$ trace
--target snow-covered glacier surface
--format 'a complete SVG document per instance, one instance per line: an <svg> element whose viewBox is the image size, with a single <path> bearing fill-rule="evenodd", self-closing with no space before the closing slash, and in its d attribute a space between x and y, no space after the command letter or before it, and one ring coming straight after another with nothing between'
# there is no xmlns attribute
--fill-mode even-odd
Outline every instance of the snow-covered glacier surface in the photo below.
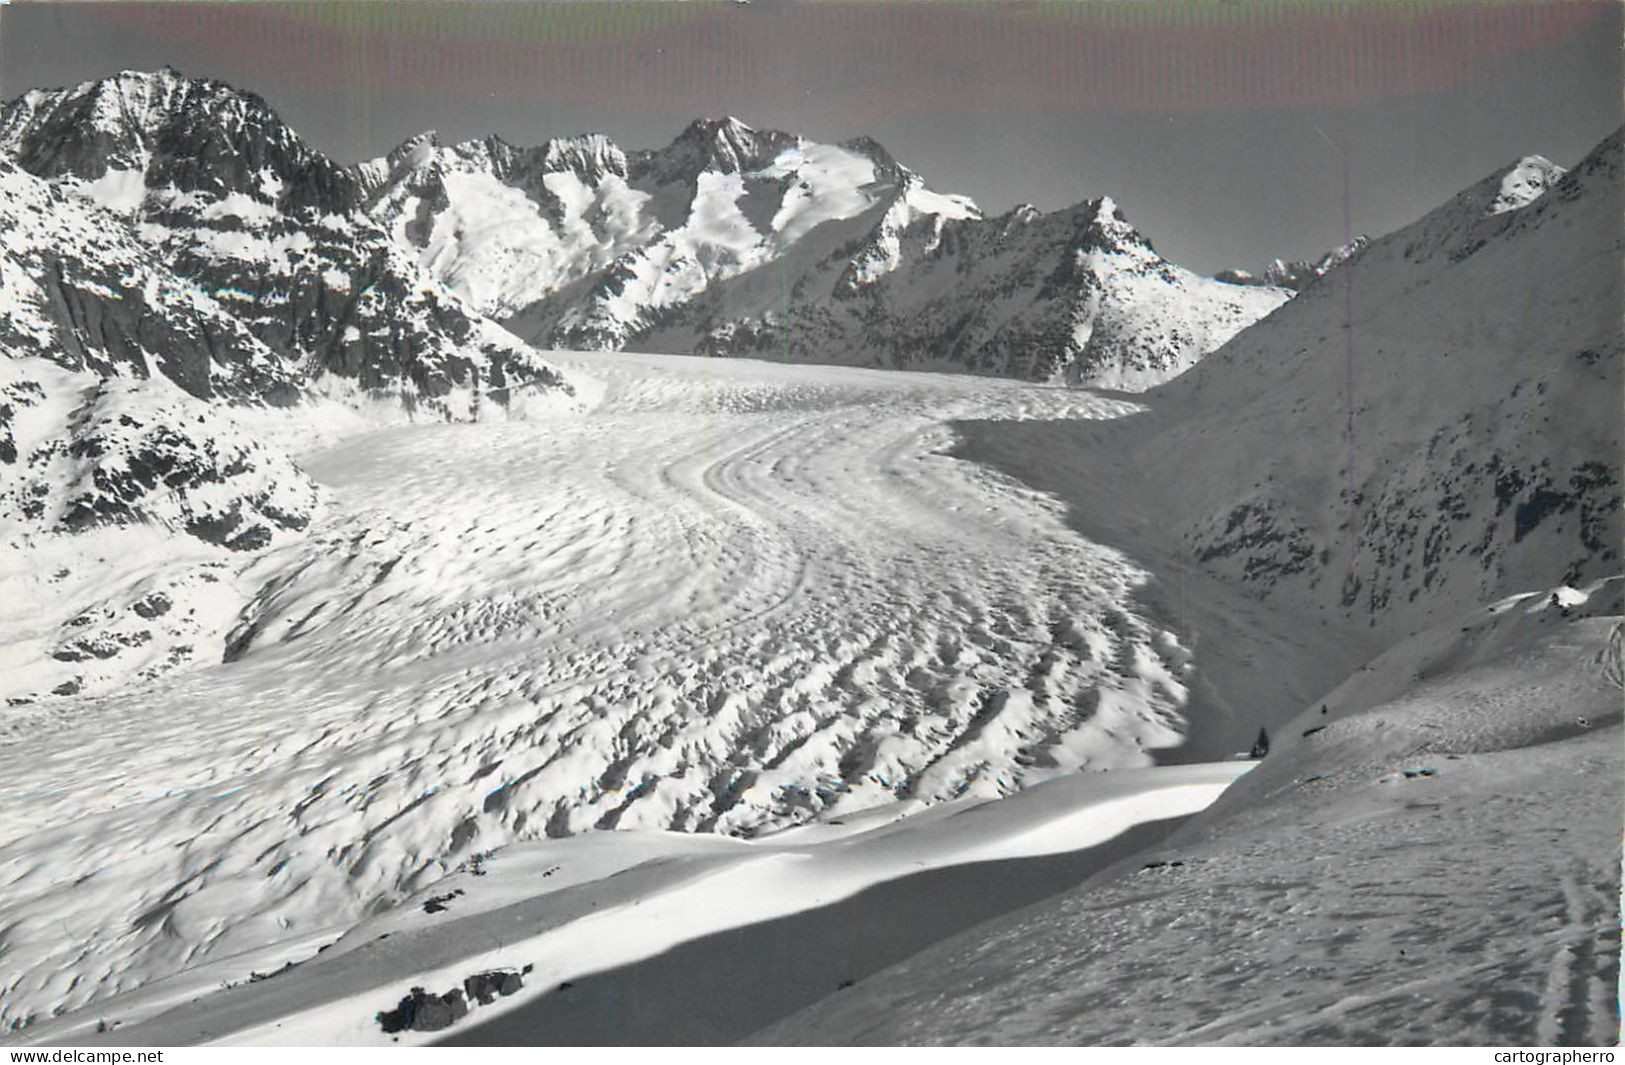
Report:
<svg viewBox="0 0 1625 1065"><path fill-rule="evenodd" d="M305 534L253 555L214 559L213 599L182 596L159 551L149 565L114 549L65 554L42 539L3 620L7 634L66 624L81 608L51 588L90 589L104 599L161 585L218 657L109 691L8 706L0 755L0 922L5 944L3 1024L39 1020L188 967L281 943L320 943L496 847L598 829L666 828L746 836L893 801L1003 795L1071 771L1141 766L1183 738L1191 653L1135 606L1144 571L1070 530L1055 500L947 454L951 419L1112 419L1137 409L1124 400L1018 382L740 361L597 354L559 357L594 409L548 422L410 426L372 431L297 457L326 500Z"/></svg>

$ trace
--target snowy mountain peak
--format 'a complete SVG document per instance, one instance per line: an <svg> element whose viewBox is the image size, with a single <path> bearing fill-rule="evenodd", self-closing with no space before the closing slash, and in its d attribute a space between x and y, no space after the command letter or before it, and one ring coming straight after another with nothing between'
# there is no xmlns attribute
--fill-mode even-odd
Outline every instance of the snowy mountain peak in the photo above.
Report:
<svg viewBox="0 0 1625 1065"><path fill-rule="evenodd" d="M1529 206L1560 181L1566 170L1538 155L1530 155L1499 167L1424 217L1430 229L1453 228L1464 231L1472 229L1481 221Z"/></svg>
<svg viewBox="0 0 1625 1065"><path fill-rule="evenodd" d="M541 148L542 170L546 172L571 171L588 180L595 180L609 174L625 176L627 169L627 160L624 151L604 134L594 132L569 137L549 139Z"/></svg>
<svg viewBox="0 0 1625 1065"><path fill-rule="evenodd" d="M164 190L166 200L195 194L216 197L234 193L282 209L347 210L356 200L355 181L347 171L304 143L261 97L208 78L188 78L169 67L155 72L128 71L66 89L32 91L0 107L0 149L32 173L52 179L76 178L94 198L115 209L133 210L146 190Z"/></svg>
<svg viewBox="0 0 1625 1065"><path fill-rule="evenodd" d="M389 153L386 158L392 167L420 165L436 149L441 147L437 132L433 130L428 130L407 139Z"/></svg>
<svg viewBox="0 0 1625 1065"><path fill-rule="evenodd" d="M1151 242L1130 223L1116 202L1108 195L1084 202L1074 209L1081 247L1088 250L1137 248L1149 252L1154 252Z"/></svg>
<svg viewBox="0 0 1625 1065"><path fill-rule="evenodd" d="M1498 214L1525 206L1540 196L1567 172L1564 168L1539 155L1530 155L1522 158L1505 171L1500 180L1497 195L1486 210L1485 214Z"/></svg>
<svg viewBox="0 0 1625 1065"><path fill-rule="evenodd" d="M913 173L895 159L888 150L871 136L863 135L842 142L839 146L846 150L862 156L874 163L878 171L889 173Z"/></svg>
<svg viewBox="0 0 1625 1065"><path fill-rule="evenodd" d="M646 154L649 173L662 181L679 178L706 171L728 174L757 170L767 166L781 151L802 143L799 138L783 131L754 129L735 117L695 119L665 150Z"/></svg>
<svg viewBox="0 0 1625 1065"><path fill-rule="evenodd" d="M738 144L746 143L758 134L757 130L736 117L729 116L711 118L703 117L694 119L679 136L678 140L690 139L706 141L723 141Z"/></svg>
<svg viewBox="0 0 1625 1065"><path fill-rule="evenodd" d="M1032 224L1043 217L1043 213L1034 205L1027 203L1020 203L995 219L1008 228Z"/></svg>

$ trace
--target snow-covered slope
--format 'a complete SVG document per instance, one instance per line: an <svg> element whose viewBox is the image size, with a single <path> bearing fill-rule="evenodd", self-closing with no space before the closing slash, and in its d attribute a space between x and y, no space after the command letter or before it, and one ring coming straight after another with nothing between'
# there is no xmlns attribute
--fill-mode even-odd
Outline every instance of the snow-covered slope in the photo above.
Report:
<svg viewBox="0 0 1625 1065"><path fill-rule="evenodd" d="M1026 207L987 221L967 198L936 193L871 139L827 146L777 131L757 131L732 118L696 121L668 148L628 155L596 134L518 150L496 138L443 148L427 134L356 170L373 212L436 276L529 339L548 346L617 348L958 371L1139 389L1171 377L1286 299L1287 291L1229 285L1198 277L1162 259L1105 198L1046 216Z"/></svg>
<svg viewBox="0 0 1625 1065"><path fill-rule="evenodd" d="M1138 450L1146 469L1179 478L1184 545L1202 563L1257 590L1388 631L1407 632L1442 614L1527 587L1594 578L1619 569L1622 334L1620 140L1615 134L1540 197L1508 210L1505 188L1523 183L1524 162L1496 173L1411 225L1376 241L1162 393L1156 434Z"/></svg>
<svg viewBox="0 0 1625 1065"><path fill-rule="evenodd" d="M306 147L256 97L167 72L120 76L62 91L28 93L0 110L0 531L10 609L0 621L1 696L18 703L79 695L213 658L243 600L229 578L245 555L299 535L316 513L317 490L287 453L344 430L413 418L503 417L570 404L568 387L549 364L494 323L468 312L352 204L356 193L349 175ZM176 609L129 612L158 592Z"/></svg>
<svg viewBox="0 0 1625 1065"><path fill-rule="evenodd" d="M317 487L285 453L246 430L224 410L189 395L162 376L146 380L73 373L37 358L0 359L0 421L15 452L0 458L0 546L8 563L0 568L0 696L11 710L32 702L113 690L132 681L146 681L185 665L219 660L222 638L244 602L231 579L238 556L298 537L317 513Z"/></svg>
<svg viewBox="0 0 1625 1065"><path fill-rule="evenodd" d="M210 646L242 603L227 591L227 558L297 535L315 514L316 488L285 454L243 427L232 414L254 410L285 419L301 391L297 372L193 283L174 274L117 213L0 161L0 544L8 564L0 568L0 585L7 608L0 620L0 694L11 705L101 691L211 657Z"/></svg>
<svg viewBox="0 0 1625 1065"><path fill-rule="evenodd" d="M98 1045L413 1045L447 1038L463 1045L591 1044L606 1038L626 1046L652 1041L727 1043L847 982L908 955L912 946L975 923L976 915L1009 910L1017 893L1040 899L1142 843L1162 840L1174 821L1204 807L1253 764L1231 762L1066 776L1002 800L967 798L931 805L909 800L747 841L717 835L644 832L601 833L515 845L462 867L389 910L365 920L317 953L309 942L204 966L72 1015L30 1026L21 1036L28 1043L88 1042ZM495 1002L463 997L468 1014L392 1034L377 1019L416 988L462 988L470 975L495 971L519 977ZM674 950L725 951L730 961L701 981L664 978ZM618 986L636 1008L601 1010L598 985ZM625 965L655 970L630 985ZM903 910L908 919L887 921L889 907ZM923 890L930 890L931 907L917 905Z"/></svg>
<svg viewBox="0 0 1625 1065"><path fill-rule="evenodd" d="M1044 216L1022 207L1001 218L946 226L933 252L875 285L860 342L871 358L896 366L955 366L979 372L1138 391L1178 375L1235 333L1279 306L1289 295L1278 289L1235 286L1198 276L1162 258L1108 197Z"/></svg>
<svg viewBox="0 0 1625 1065"><path fill-rule="evenodd" d="M527 307L562 286L603 269L656 235L658 223L646 209L649 197L628 187L625 154L600 135L558 140L533 149L518 149L494 136L453 146L441 146L432 132L402 144L387 157L357 167L371 213L385 223L399 244L415 249L423 266L484 314L504 317Z"/></svg>
<svg viewBox="0 0 1625 1065"><path fill-rule="evenodd" d="M1611 1045L1618 1037L1621 758L1622 581L1554 589L1474 609L1397 645L1279 730L1269 756L1170 841L1025 912L982 926L869 978L755 1037L757 1043L873 1044L930 1043L1056 1044Z"/></svg>
<svg viewBox="0 0 1625 1065"><path fill-rule="evenodd" d="M140 237L178 274L194 283L296 371L301 379L323 391L359 391L435 417L477 417L481 404L502 407L517 386L540 391L567 389L559 375L524 344L464 306L460 299L421 272L414 258L361 210L362 190L355 175L304 144L260 98L213 81L164 72L127 72L70 89L28 92L0 109L0 157L126 215Z"/></svg>
<svg viewBox="0 0 1625 1065"><path fill-rule="evenodd" d="M310 516L311 486L286 458L256 440L206 401L242 406L285 405L299 397L299 382L290 367L194 284L173 274L117 215L0 161L0 471L0 532L9 537L26 531L81 530L90 526L158 521L212 542L243 548L269 543L274 529L300 528Z"/></svg>
<svg viewBox="0 0 1625 1065"><path fill-rule="evenodd" d="M1503 187L1522 183L1523 162L1490 176L1416 222L1374 242L1183 376L1151 394L1148 415L1109 426L967 426L965 451L1073 500L1077 519L1109 541L1192 564L1287 609L1368 631L1381 645L1466 606L1530 587L1591 579L1619 569L1622 333L1620 140L1616 133L1536 200L1504 210ZM1110 509L1140 515L1135 527Z"/></svg>
<svg viewBox="0 0 1625 1065"><path fill-rule="evenodd" d="M159 380L144 382L66 373L31 359L0 360L0 395L7 397L5 429L17 455L6 462L6 478L0 485L0 530L11 534L17 527L72 531L98 526L155 522L240 551L270 544L277 530L304 528L314 505L314 488L287 456L255 438L224 413Z"/></svg>

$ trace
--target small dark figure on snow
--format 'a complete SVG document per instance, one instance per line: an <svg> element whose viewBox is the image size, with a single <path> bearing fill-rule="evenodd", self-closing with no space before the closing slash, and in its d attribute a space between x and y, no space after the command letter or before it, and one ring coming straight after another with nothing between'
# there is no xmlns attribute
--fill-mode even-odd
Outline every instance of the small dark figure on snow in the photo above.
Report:
<svg viewBox="0 0 1625 1065"><path fill-rule="evenodd" d="M1261 728L1257 738L1251 748L1250 757L1254 759L1263 759L1267 754L1270 747L1270 743L1269 738L1265 729Z"/></svg>

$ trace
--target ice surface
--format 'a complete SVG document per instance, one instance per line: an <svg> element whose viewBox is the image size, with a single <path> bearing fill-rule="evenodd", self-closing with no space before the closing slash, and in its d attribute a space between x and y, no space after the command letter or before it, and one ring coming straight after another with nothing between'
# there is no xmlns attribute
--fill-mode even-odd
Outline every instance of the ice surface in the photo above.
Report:
<svg viewBox="0 0 1625 1065"><path fill-rule="evenodd" d="M1145 619L1134 601L1144 571L1069 531L1051 500L939 453L950 417L1116 418L1134 405L1068 390L950 377L655 356L603 355L571 361L573 375L600 381L595 412L537 422L402 427L347 438L300 461L329 500L305 537L231 564L220 583L248 600L223 633L216 622L197 647L223 647L224 662L176 670L136 688L14 708L0 772L6 810L0 919L7 928L5 1020L43 1017L205 962L343 928L437 880L472 856L513 842L593 829L671 828L747 835L897 800L1001 796L1075 770L1148 766L1152 751L1181 742L1191 658L1171 632ZM108 593L137 581L180 580L179 570L127 576L88 557L72 569ZM47 618L46 637L83 605L65 597Z"/></svg>
<svg viewBox="0 0 1625 1065"><path fill-rule="evenodd" d="M1621 580L1531 594L1511 611L1473 610L1395 647L1284 726L1265 761L1163 847L1124 863L1072 891L939 945L754 1037L759 1043L994 1043L1239 1045L1610 1045L1618 1038L1621 751Z"/></svg>

